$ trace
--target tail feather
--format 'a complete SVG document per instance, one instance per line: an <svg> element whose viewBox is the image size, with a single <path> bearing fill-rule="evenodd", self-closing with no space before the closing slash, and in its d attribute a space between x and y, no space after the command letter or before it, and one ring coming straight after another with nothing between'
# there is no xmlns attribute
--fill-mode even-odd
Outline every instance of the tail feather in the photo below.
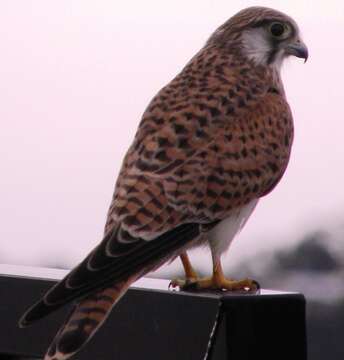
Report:
<svg viewBox="0 0 344 360"><path fill-rule="evenodd" d="M180 225L150 241L139 239L135 242L136 247L133 251L131 243L121 243L120 246L130 246L131 252L121 256L106 250L111 241L117 242L116 235L117 231L106 236L100 245L95 248L86 258L63 279L49 290L40 300L28 309L19 321L20 327L25 327L42 318L66 304L76 299L84 298L93 292L109 287L118 282L120 283L138 273L142 275L154 269L163 264L197 238L200 234L199 225L195 223L189 223ZM92 261L96 258L97 268Z"/></svg>
<svg viewBox="0 0 344 360"><path fill-rule="evenodd" d="M98 330L110 313L113 307L125 293L132 282L137 278L132 276L130 279L115 284L87 297L76 304L71 313L55 337L46 354L43 360L66 360L82 348Z"/></svg>
<svg viewBox="0 0 344 360"><path fill-rule="evenodd" d="M63 279L47 292L45 296L30 308L22 317L19 322L20 326L24 327L45 316L73 300L77 302L69 317L58 332L43 360L66 360L84 346L95 333L103 323L118 300L124 295L131 283L148 272L155 269L176 255L192 242L198 239L201 230L198 223L187 223L178 226L150 241L139 238L135 240L135 249L131 243L120 243L117 237L118 229L107 235L99 246L82 262ZM131 248L123 254L123 248L127 244Z"/></svg>

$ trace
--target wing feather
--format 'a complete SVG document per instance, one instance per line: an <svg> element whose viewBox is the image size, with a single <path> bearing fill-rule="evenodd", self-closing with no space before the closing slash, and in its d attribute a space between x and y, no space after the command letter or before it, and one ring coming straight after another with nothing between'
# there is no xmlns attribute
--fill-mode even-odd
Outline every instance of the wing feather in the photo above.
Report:
<svg viewBox="0 0 344 360"><path fill-rule="evenodd" d="M176 228L152 241L147 242L143 240L138 240L136 250L127 255L120 257L110 257L103 252L101 255L97 254L103 247L99 247L93 252L70 273L62 280L49 290L43 298L26 312L20 321L20 326L26 326L54 311L72 300L81 298L93 291L98 290L129 277L142 269L149 269L155 266L157 262L160 262L176 250L184 246L190 241L198 237L200 233L198 224L185 224ZM90 270L88 264L94 255L105 257L105 261L108 265L99 269L94 269ZM103 242L109 241L106 237Z"/></svg>

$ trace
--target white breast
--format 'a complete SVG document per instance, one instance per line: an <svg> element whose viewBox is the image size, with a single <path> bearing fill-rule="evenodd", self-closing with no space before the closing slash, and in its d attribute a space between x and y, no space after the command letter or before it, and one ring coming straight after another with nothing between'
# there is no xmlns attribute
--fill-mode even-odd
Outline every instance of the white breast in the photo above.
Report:
<svg viewBox="0 0 344 360"><path fill-rule="evenodd" d="M245 224L251 214L257 205L258 199L254 199L249 203L244 206L233 211L233 213L227 218L223 220L218 224L214 228L208 232L208 240L213 253L219 255L226 251L234 238L238 234Z"/></svg>

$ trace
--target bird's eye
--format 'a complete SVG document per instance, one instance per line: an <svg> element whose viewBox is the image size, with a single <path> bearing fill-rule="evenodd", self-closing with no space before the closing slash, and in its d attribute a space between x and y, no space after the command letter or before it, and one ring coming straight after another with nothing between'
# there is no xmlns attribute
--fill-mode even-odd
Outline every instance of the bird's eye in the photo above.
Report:
<svg viewBox="0 0 344 360"><path fill-rule="evenodd" d="M270 30L271 34L275 37L281 37L284 33L286 29L285 25L281 23L277 22L275 22L270 25Z"/></svg>

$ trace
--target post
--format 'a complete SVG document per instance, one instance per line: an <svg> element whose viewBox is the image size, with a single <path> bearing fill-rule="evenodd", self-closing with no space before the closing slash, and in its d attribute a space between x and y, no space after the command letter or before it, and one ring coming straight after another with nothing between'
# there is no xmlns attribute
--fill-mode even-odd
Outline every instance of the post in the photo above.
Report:
<svg viewBox="0 0 344 360"><path fill-rule="evenodd" d="M303 295L295 293L286 293L263 290L257 295L219 293L196 293L168 291L168 281L146 278L135 283L114 309L109 318L92 340L83 348L77 357L80 360L135 360L139 359L160 360L251 360L255 359L272 360L306 360L305 301ZM65 275L66 271L39 268L19 267L0 265L0 316L1 322L0 355L35 357L42 357L68 310L67 306L29 328L19 329L17 325L18 320L27 307L37 300L51 286Z"/></svg>

